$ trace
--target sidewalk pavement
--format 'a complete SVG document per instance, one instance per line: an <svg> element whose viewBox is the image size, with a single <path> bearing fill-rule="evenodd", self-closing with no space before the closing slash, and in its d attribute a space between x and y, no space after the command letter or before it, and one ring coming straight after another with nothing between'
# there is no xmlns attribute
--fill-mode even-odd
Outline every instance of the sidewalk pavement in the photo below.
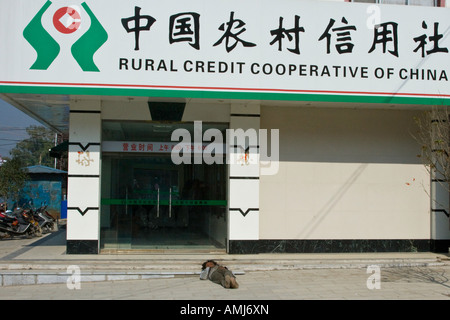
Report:
<svg viewBox="0 0 450 320"><path fill-rule="evenodd" d="M47 284L67 284L68 279L76 274L80 275L81 282L95 282L179 278L193 278L198 279L202 262L208 259L213 259L226 266L238 276L242 276L252 272L294 273L299 270L308 270L361 269L365 272L368 267L375 265L379 268L388 268L439 267L450 268L450 261L449 254L438 254L429 252L403 253L383 253L293 254L251 254L195 253L172 252L144 254L110 254L88 255L66 255L65 250L65 228L39 238L27 239L16 238L0 240L0 286L17 286Z"/></svg>

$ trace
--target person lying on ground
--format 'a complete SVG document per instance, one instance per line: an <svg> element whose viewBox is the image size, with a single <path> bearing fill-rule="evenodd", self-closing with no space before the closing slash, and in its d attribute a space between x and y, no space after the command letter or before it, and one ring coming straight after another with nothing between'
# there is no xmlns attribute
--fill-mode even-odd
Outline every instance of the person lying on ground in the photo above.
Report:
<svg viewBox="0 0 450 320"><path fill-rule="evenodd" d="M221 285L225 288L238 288L239 286L237 282L236 278L232 272L226 267L219 264L213 260L206 260L202 265L202 271L200 275L200 280L204 280L208 279L213 282Z"/></svg>

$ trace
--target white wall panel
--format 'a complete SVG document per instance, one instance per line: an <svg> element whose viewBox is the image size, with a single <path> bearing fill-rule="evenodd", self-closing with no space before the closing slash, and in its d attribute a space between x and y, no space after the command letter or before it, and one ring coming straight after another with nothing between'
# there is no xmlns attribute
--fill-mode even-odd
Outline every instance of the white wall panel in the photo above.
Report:
<svg viewBox="0 0 450 320"><path fill-rule="evenodd" d="M260 239L430 239L430 176L415 155L419 152L419 147L410 134L413 129L415 112L398 110L370 110L263 107L261 115L261 128L280 128L280 169L276 175L260 176Z"/></svg>

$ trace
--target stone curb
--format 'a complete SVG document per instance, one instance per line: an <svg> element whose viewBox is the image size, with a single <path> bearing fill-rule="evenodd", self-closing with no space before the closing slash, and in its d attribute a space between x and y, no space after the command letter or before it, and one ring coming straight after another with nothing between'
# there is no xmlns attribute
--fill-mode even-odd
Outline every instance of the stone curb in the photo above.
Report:
<svg viewBox="0 0 450 320"><path fill-rule="evenodd" d="M191 260L181 259L179 260L156 260L119 262L112 260L89 262L81 260L67 260L66 262L46 261L21 262L15 261L0 261L0 272L3 270L64 270L70 265L76 265L83 269L96 270L188 270L197 271L200 267L199 259ZM323 259L319 260L297 259L284 260L282 259L271 260L267 259L250 259L238 261L236 260L215 260L222 264L234 269L258 270L262 267L277 268L287 268L291 267L302 268L306 267L319 268L323 267L327 268L335 266L350 267L357 267L366 266L371 264L396 265L422 264L426 265L436 263L441 264L450 263L450 261L443 261L439 259L416 258L406 259L401 258L397 259L335 259L329 260Z"/></svg>
<svg viewBox="0 0 450 320"><path fill-rule="evenodd" d="M165 275L161 274L144 274L140 273L136 274L104 273L84 273L77 275L66 273L48 273L50 274L42 273L4 273L0 275L1 286L16 286L31 285L54 284L62 284L64 283L73 285L77 280L81 283L86 282L115 281L126 280L139 280L157 278L159 279L164 278L173 278L176 276L169 274Z"/></svg>
<svg viewBox="0 0 450 320"><path fill-rule="evenodd" d="M115 272L101 271L85 271L78 274L70 272L63 272L43 271L27 271L19 272L15 271L3 272L0 276L0 282L1 286L16 286L31 285L54 284L65 284L73 285L74 281L79 281L80 283L87 282L116 281L127 280L165 279L180 277L199 277L200 272L184 272L154 271L150 272L134 271ZM243 275L245 272L235 270L234 275Z"/></svg>
<svg viewBox="0 0 450 320"><path fill-rule="evenodd" d="M15 264L0 271L0 286L7 286L33 285L50 284L60 284L65 283L71 285L72 281L77 279L81 282L90 282L111 281L157 279L180 277L199 277L200 273L198 265L194 267L181 264L179 269L158 265L144 265L125 268L123 266L87 265L77 264L63 265L47 265ZM250 264L247 266L240 265L236 266L229 264L228 267L237 275L243 275L247 272L258 271L304 270L313 269L343 269L366 268L372 265L376 265L381 268L437 267L447 265L446 263L433 261L390 262L373 260L371 261L352 263L339 263L297 264L293 263L275 264ZM75 274L73 267L77 267L79 271ZM181 267L185 271L180 271Z"/></svg>

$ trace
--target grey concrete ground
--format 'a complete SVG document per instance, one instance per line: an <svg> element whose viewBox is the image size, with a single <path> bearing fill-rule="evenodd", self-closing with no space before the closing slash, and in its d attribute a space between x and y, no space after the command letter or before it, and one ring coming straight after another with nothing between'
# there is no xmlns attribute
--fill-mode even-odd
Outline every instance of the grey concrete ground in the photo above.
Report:
<svg viewBox="0 0 450 320"><path fill-rule="evenodd" d="M209 281L201 281L198 277L160 278L141 280L108 281L85 283L81 283L79 288L68 288L67 284L51 284L15 286L6 286L0 287L0 299L6 300L11 299L17 300L28 299L49 300L56 299L99 300L106 299L129 300L135 299L146 300L301 300L450 300L450 266L440 267L413 267L381 269L380 288L369 288L366 283L370 275L363 268L328 269L253 271L237 277L240 287L236 289L225 289Z"/></svg>
<svg viewBox="0 0 450 320"><path fill-rule="evenodd" d="M0 300L53 300L103 300L175 300L198 301L301 300L450 300L450 262L448 254L422 253L322 254L270 254L248 255L166 253L133 255L65 255L65 232L61 231L41 238L0 240ZM209 281L199 280L200 263L212 257L230 267L237 275L240 289L225 289Z"/></svg>

